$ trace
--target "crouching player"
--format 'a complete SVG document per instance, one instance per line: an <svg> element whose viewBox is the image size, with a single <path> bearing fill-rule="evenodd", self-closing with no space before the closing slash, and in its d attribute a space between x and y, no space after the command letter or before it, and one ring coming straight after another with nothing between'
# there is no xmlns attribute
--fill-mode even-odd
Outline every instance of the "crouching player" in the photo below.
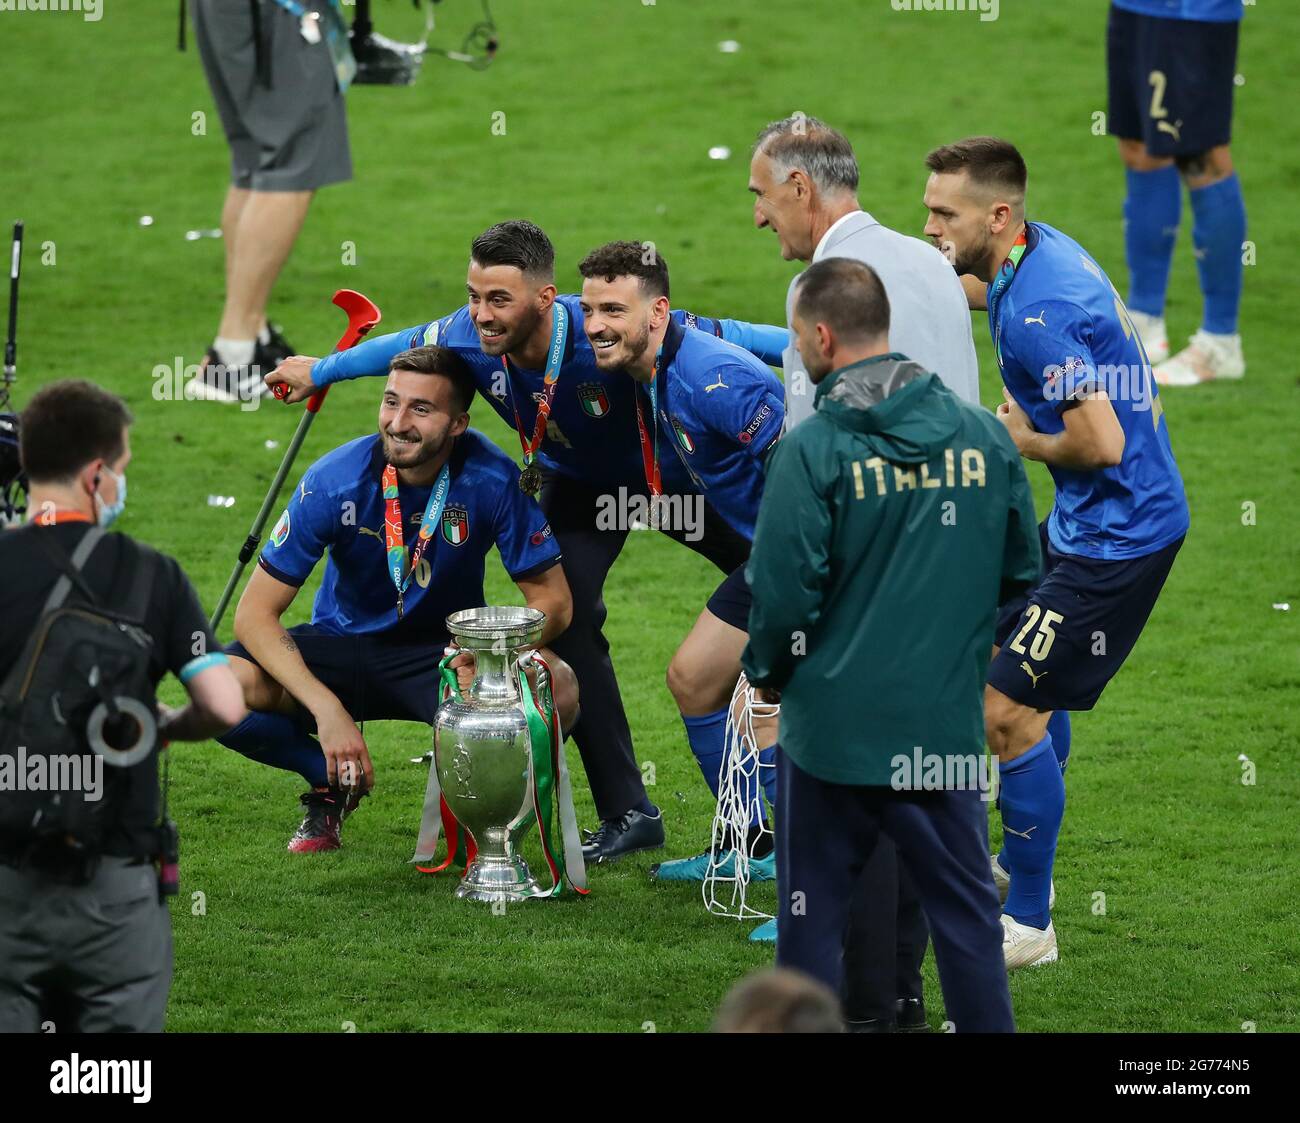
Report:
<svg viewBox="0 0 1300 1123"><path fill-rule="evenodd" d="M573 605L550 528L536 504L519 489L519 472L507 456L467 425L476 383L461 358L442 347L416 347L394 356L383 393L377 434L358 438L330 452L308 469L263 552L236 612L232 664L253 713L219 741L261 763L300 773L311 787L301 798L307 812L288 849L300 853L338 849L342 820L374 784L373 766L359 722L386 719L432 722L439 703L438 667L449 639L444 620L452 612L484 605L484 558L494 544L529 607L546 613L544 644L567 628ZM329 557L310 623L286 630L280 620L325 552ZM554 673L553 687L564 729L577 719L577 684L569 667L544 651ZM453 664L465 684L472 673L472 656L463 652Z"/></svg>

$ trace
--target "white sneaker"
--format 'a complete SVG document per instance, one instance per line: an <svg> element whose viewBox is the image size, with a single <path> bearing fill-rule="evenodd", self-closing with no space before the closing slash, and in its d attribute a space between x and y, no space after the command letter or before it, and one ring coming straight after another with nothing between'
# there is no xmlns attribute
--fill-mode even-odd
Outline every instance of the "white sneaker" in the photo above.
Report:
<svg viewBox="0 0 1300 1123"><path fill-rule="evenodd" d="M1058 961L1058 947L1054 927L1050 921L1045 931L1021 924L1008 915L1002 914L1001 919L1003 931L1003 949L1006 968L1009 972L1022 967L1051 963Z"/></svg>
<svg viewBox="0 0 1300 1123"><path fill-rule="evenodd" d="M1004 904L1009 893L1010 883L1010 874L1000 864L997 853L991 856L991 866L993 877L999 896L1000 902ZM1054 908L1056 895L1053 878L1049 890L1049 910Z"/></svg>
<svg viewBox="0 0 1300 1123"><path fill-rule="evenodd" d="M1189 346L1156 367L1154 374L1159 386L1194 386L1208 381L1241 379L1246 371L1240 335L1218 335L1199 330L1189 340Z"/></svg>
<svg viewBox="0 0 1300 1123"><path fill-rule="evenodd" d="M1129 317L1141 341L1151 365L1161 363L1169 357L1169 342L1164 318L1136 311L1129 310Z"/></svg>

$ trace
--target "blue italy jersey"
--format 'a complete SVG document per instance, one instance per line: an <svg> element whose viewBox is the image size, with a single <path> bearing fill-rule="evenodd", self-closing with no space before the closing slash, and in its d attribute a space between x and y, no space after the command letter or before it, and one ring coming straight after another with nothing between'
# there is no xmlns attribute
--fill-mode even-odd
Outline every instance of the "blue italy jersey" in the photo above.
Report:
<svg viewBox="0 0 1300 1123"><path fill-rule="evenodd" d="M1171 448L1167 425L1148 361L1120 297L1100 267L1076 242L1048 225L1028 223L1026 252L996 307L996 323L990 298L990 325L1004 384L1038 431L1052 435L1064 430L1062 414L1070 401L1091 386L1107 391L1126 439L1121 464L1103 470L1077 471L1048 465L1057 491L1048 522L1049 539L1057 551L1109 561L1151 554L1185 535L1189 517L1182 481Z"/></svg>
<svg viewBox="0 0 1300 1123"><path fill-rule="evenodd" d="M752 539L763 488L763 459L778 437L784 422L784 396L781 381L751 353L725 341L671 322L664 340L660 371L656 384L657 407L656 434L665 492L699 491L720 516L748 539ZM644 387L637 387L648 424L650 396ZM620 375L631 386L637 385L628 375Z"/></svg>
<svg viewBox="0 0 1300 1123"><path fill-rule="evenodd" d="M1113 0L1114 7L1137 14L1162 18L1215 22L1236 22L1242 20L1244 15L1244 0Z"/></svg>
<svg viewBox="0 0 1300 1123"><path fill-rule="evenodd" d="M551 414L538 458L544 465L599 489L616 489L621 486L643 493L645 488L636 423L632 380L620 372L600 372L583 328L584 319L577 294L556 297L570 313L569 331ZM510 363L508 378L502 358L484 354L467 306L441 319L364 342L352 349L318 360L313 369L313 381L319 386L359 376L387 374L391 358L409 347L437 344L458 352L473 371L481 396L513 430L516 408L526 436L531 437L543 388L544 370L531 371ZM728 320L714 320L678 310L672 313L675 322L694 328L702 338L729 337L778 363L789 334L786 330Z"/></svg>
<svg viewBox="0 0 1300 1123"><path fill-rule="evenodd" d="M405 592L403 619L397 619L397 592L388 569L381 476L385 465L379 434L358 438L328 453L306 471L258 561L270 575L287 584L301 586L325 552L329 554L323 579L314 603L312 623L333 634L388 634L425 642L446 641L445 617L455 611L484 605L484 556L496 545L505 567L515 581L537 575L560 561L560 551L538 506L518 489L518 469L492 442L471 429L457 439L451 456L449 488L438 525ZM414 548L432 488L398 485L407 552Z"/></svg>

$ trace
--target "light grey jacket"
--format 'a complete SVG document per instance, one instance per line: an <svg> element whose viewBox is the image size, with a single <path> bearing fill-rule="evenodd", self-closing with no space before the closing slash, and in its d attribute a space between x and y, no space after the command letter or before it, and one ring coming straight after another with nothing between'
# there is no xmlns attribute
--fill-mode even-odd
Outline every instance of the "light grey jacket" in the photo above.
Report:
<svg viewBox="0 0 1300 1123"><path fill-rule="evenodd" d="M832 257L847 257L865 262L879 274L891 305L890 347L908 356L933 373L959 397L973 404L979 404L979 381L970 310L962 285L949 262L928 242L892 231L863 210L845 217L814 254L814 261ZM812 414L815 390L798 355L792 332L783 356L787 430ZM791 328L796 278L790 284L786 301L787 323Z"/></svg>

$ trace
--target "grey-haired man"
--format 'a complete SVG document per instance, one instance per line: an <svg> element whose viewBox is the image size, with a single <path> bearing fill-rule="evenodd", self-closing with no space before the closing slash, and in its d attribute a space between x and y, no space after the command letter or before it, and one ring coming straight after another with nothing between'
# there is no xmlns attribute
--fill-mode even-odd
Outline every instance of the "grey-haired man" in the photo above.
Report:
<svg viewBox="0 0 1300 1123"><path fill-rule="evenodd" d="M968 301L945 258L929 242L892 231L861 208L858 198L859 170L852 147L844 136L816 118L798 114L764 127L754 144L748 189L754 194L754 224L776 233L783 259L812 263L830 257L848 257L869 264L883 281L893 314L891 339L896 348L938 375L948 388L968 402L979 402L978 370ZM787 430L812 414L814 390L791 337L783 355ZM797 276L791 280L787 295L787 320L790 324Z"/></svg>
<svg viewBox="0 0 1300 1123"><path fill-rule="evenodd" d="M892 231L863 210L858 200L859 168L851 145L842 134L815 118L798 113L764 127L753 146L748 187L754 198L754 225L775 232L783 259L812 263L835 256L863 261L881 277L892 312L891 340L895 348L937 374L947 387L967 402L979 403L978 369L968 301L947 260L930 243ZM845 1013L851 1030L922 1030L926 1027L920 969L928 938L920 903L891 843L884 838L861 873L852 904L845 950ZM793 330L783 355L787 430L813 414L815 388L796 349ZM786 301L787 321L793 328L793 307L799 275L791 280Z"/></svg>

